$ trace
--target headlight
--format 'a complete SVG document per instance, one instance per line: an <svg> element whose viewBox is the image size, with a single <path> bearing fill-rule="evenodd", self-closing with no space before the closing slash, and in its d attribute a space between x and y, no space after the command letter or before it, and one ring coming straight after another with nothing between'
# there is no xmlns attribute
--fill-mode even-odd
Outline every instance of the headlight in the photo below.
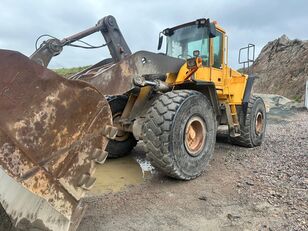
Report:
<svg viewBox="0 0 308 231"><path fill-rule="evenodd" d="M196 59L194 58L189 58L191 59L187 59L187 67L188 69L192 69L197 67Z"/></svg>

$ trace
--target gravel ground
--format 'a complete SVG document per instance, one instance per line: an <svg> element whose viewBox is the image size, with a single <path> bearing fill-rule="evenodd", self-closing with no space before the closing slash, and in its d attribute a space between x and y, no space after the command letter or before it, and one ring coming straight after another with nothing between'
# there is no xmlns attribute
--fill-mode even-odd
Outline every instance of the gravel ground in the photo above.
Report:
<svg viewBox="0 0 308 231"><path fill-rule="evenodd" d="M294 120L286 124L282 122L274 125L270 125L267 134L267 138L258 152L253 152L254 155L249 157L244 163L249 167L249 176L242 178L239 186L244 183L253 186L246 190L247 196L258 201L264 201L281 211L279 215L284 219L284 223L280 224L281 230L308 230L308 139L308 113L299 113ZM248 165L247 161L251 162Z"/></svg>
<svg viewBox="0 0 308 231"><path fill-rule="evenodd" d="M144 183L130 187L118 193L110 193L84 199L83 203L87 204L88 209L77 231L125 230L235 230L308 230L308 111L303 111L288 113L284 113L280 120L276 115L269 121L265 140L262 146L252 149L242 148L229 144L224 137L218 138L214 156L205 173L193 181L180 181L171 179L157 173L148 178ZM144 150L142 144L136 147L132 154L144 158ZM0 217L0 231L8 230L3 217Z"/></svg>
<svg viewBox="0 0 308 231"><path fill-rule="evenodd" d="M87 198L84 202L89 206L85 216L80 225L78 231L119 230L308 230L308 145L308 111L303 111L291 114L288 118L284 115L283 120L277 120L269 121L265 140L262 146L252 149L241 148L224 142L225 138L219 138L216 147L214 157L205 173L197 179L188 182L172 180L156 173L143 184L132 187L123 192L103 195L96 197ZM141 144L134 150L133 155L143 155L143 148Z"/></svg>

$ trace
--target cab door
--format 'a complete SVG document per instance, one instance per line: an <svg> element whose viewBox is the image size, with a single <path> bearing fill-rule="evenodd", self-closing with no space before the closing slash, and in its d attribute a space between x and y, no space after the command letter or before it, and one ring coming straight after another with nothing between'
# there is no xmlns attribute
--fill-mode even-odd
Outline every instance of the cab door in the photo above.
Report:
<svg viewBox="0 0 308 231"><path fill-rule="evenodd" d="M211 81L215 83L217 89L221 89L223 85L224 74L223 69L224 52L223 51L224 47L223 46L223 41L224 35L221 31L217 30L216 33L216 37L212 38L211 41L211 49L210 56L211 54L210 63L211 77Z"/></svg>

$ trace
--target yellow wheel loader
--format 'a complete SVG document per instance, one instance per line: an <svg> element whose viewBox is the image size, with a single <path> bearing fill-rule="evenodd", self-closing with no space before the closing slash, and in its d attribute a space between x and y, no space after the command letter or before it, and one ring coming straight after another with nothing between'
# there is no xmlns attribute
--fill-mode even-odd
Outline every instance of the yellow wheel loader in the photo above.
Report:
<svg viewBox="0 0 308 231"><path fill-rule="evenodd" d="M254 147L260 145L264 137L266 122L265 106L261 98L252 96L251 92L254 76L240 73L228 67L228 45L226 32L216 23L204 18L163 30L159 37L159 50L166 37L166 53L158 53L140 51L132 54L113 16L107 16L98 22L95 26L72 36L60 40L53 37L43 42L29 58L15 51L0 50L0 202L6 213L5 217L1 214L0 227L4 227L3 220L8 219L11 225L7 230L55 230L59 231L76 230L86 207L78 202L96 181L93 175L96 163L103 164L107 157L114 158L125 155L131 151L139 140L143 140L147 157L156 168L171 177L183 180L190 180L199 176L206 167L214 151L217 127L221 125L228 125L230 142L247 147ZM66 79L47 69L51 58L60 54L64 46L74 46L88 48L97 48L87 43L80 45L75 42L95 32L101 32L112 57L106 59ZM247 59L239 62L249 65L255 47L251 44L241 51L247 51Z"/></svg>

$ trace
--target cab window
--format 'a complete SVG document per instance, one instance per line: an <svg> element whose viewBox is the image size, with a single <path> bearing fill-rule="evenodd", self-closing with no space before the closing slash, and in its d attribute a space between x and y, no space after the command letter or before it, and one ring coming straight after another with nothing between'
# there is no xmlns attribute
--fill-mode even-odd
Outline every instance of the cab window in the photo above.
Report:
<svg viewBox="0 0 308 231"><path fill-rule="evenodd" d="M172 57L184 59L193 58L193 50L200 50L200 57L202 58L204 67L209 65L209 37L207 29L203 27L199 27L196 25L191 25L175 30L173 34L167 37L167 55Z"/></svg>
<svg viewBox="0 0 308 231"><path fill-rule="evenodd" d="M193 57L193 51L198 50L199 50L200 54L201 59L202 57L202 62L204 66L208 66L209 64L209 38L205 38L195 41L193 41L188 43L188 53L189 57Z"/></svg>
<svg viewBox="0 0 308 231"><path fill-rule="evenodd" d="M214 58L213 67L217 68L221 68L222 64L222 39L223 37L221 32L217 31L216 33L216 37L213 38L213 52Z"/></svg>

